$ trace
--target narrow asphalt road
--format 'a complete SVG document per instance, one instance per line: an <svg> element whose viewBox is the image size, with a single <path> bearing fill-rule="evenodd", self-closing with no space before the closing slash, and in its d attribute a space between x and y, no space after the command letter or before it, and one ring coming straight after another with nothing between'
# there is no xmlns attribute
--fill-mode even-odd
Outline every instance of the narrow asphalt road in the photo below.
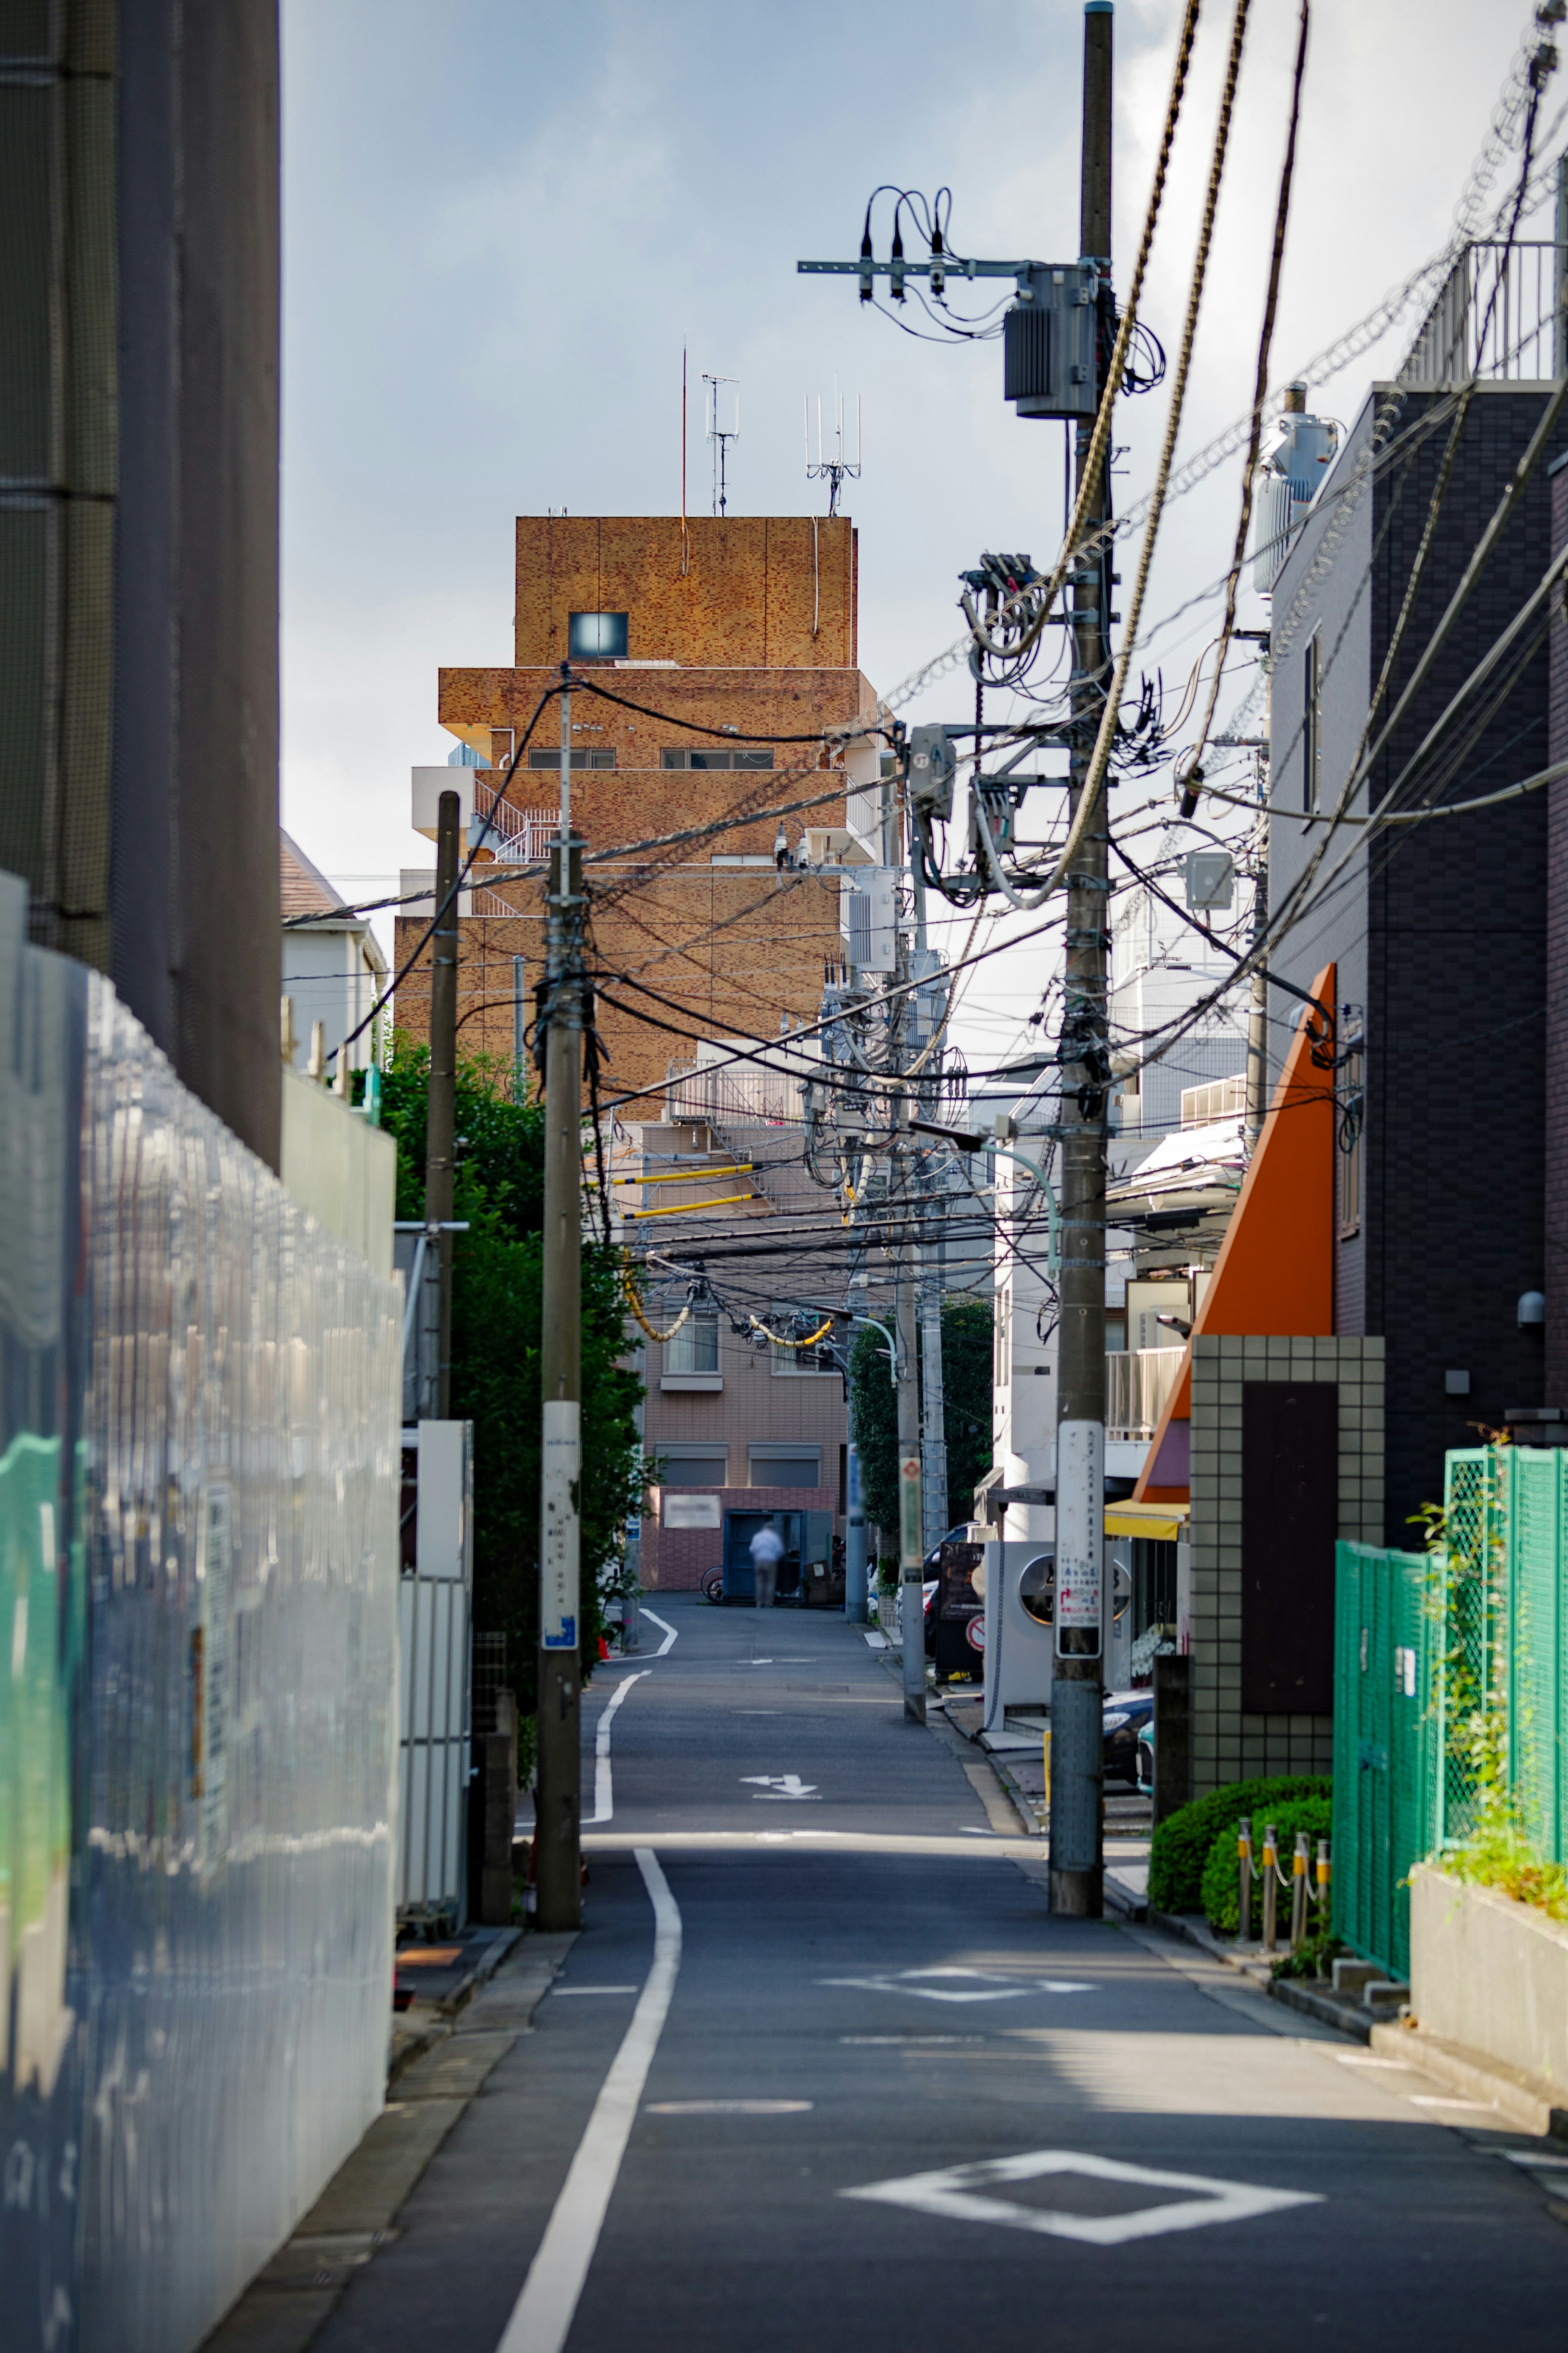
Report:
<svg viewBox="0 0 1568 2353"><path fill-rule="evenodd" d="M316 2342L324 2353L921 2353L978 2343L1227 2349L1561 2348L1568 2329L1568 2234L1514 2158L1539 2152L1496 2116L1281 2009L1186 1947L1110 1923L1054 1922L1047 1915L1037 1844L997 1835L958 1757L931 1733L905 1725L895 1683L839 1617L741 1611L656 1596L675 1642L595 1677L585 1715L584 1790L592 1811L596 1722L621 1681L643 1668L610 1724L610 1813L589 1831L585 1926L552 1994L447 2139L399 2219L398 2235L359 2274Z"/></svg>

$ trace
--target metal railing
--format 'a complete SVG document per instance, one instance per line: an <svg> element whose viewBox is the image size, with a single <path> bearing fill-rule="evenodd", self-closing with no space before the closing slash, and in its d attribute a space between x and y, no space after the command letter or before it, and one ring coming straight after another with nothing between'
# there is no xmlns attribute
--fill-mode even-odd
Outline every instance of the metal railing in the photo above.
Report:
<svg viewBox="0 0 1568 2353"><path fill-rule="evenodd" d="M666 1117L671 1124L733 1122L764 1124L798 1123L802 1117L802 1082L763 1063L742 1062L721 1067L669 1064L667 1082Z"/></svg>
<svg viewBox="0 0 1568 2353"><path fill-rule="evenodd" d="M1106 1433L1111 1440L1144 1440L1152 1437L1178 1378L1187 1353L1184 1346L1107 1353Z"/></svg>
<svg viewBox="0 0 1568 2353"><path fill-rule="evenodd" d="M469 838L477 839L479 826L487 826L486 839L489 846L519 862L544 861L558 825L557 812L551 809L520 808L507 799L498 800L498 787L477 775L474 786L474 820Z"/></svg>
<svg viewBox="0 0 1568 2353"><path fill-rule="evenodd" d="M1462 383L1472 375L1489 381L1544 382L1558 374L1565 353L1560 306L1567 248L1552 242L1506 243L1499 240L1472 243L1462 251L1424 323L1398 380L1406 385L1436 386Z"/></svg>

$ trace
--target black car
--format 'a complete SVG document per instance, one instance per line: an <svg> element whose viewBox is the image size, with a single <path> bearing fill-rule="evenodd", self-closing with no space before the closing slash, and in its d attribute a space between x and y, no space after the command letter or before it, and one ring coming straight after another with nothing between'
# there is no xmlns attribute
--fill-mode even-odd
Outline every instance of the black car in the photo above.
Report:
<svg viewBox="0 0 1568 2353"><path fill-rule="evenodd" d="M1152 1720L1153 1696L1149 1689L1106 1694L1102 1715L1102 1755L1104 1780L1138 1787L1138 1740L1142 1728Z"/></svg>

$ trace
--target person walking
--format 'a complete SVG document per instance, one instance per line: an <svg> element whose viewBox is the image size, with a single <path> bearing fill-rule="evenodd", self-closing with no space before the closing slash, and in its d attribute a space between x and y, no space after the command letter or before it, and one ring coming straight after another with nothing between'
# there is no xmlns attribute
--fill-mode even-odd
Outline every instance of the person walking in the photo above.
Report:
<svg viewBox="0 0 1568 2353"><path fill-rule="evenodd" d="M776 1587L778 1565L784 1549L781 1535L770 1523L759 1529L752 1540L749 1548L753 1567L754 1607L761 1609L773 1606Z"/></svg>

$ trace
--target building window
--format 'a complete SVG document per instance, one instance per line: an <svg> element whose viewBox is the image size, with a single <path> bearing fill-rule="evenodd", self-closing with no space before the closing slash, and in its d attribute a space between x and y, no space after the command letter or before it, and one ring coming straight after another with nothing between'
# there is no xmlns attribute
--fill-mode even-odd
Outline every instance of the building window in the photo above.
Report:
<svg viewBox="0 0 1568 2353"><path fill-rule="evenodd" d="M1363 1153L1362 1149L1365 1103L1363 1040L1352 1025L1356 1008L1348 1006L1342 1009L1348 1031L1343 1060L1336 1089L1336 1118L1339 1205L1338 1231L1342 1239L1358 1234L1362 1218Z"/></svg>
<svg viewBox="0 0 1568 2353"><path fill-rule="evenodd" d="M599 748L573 748L570 757L571 771L614 769L617 764L614 746ZM529 765L530 769L560 772L559 747L545 749L530 749Z"/></svg>
<svg viewBox="0 0 1568 2353"><path fill-rule="evenodd" d="M705 1451L679 1450L675 1451L656 1446L651 1450L662 1461L661 1484L667 1487L721 1488L727 1483L728 1465L727 1449L715 1449Z"/></svg>
<svg viewBox="0 0 1568 2353"><path fill-rule="evenodd" d="M568 653L573 659L625 659L627 653L628 635L628 617L626 613L571 613L569 619Z"/></svg>
<svg viewBox="0 0 1568 2353"><path fill-rule="evenodd" d="M1320 804L1321 765L1321 638L1315 631L1309 640L1302 657L1303 710L1302 733L1303 779L1302 807L1306 813L1315 812Z"/></svg>
<svg viewBox="0 0 1568 2353"><path fill-rule="evenodd" d="M840 1371L834 1351L834 1336L831 1327L819 1341L811 1346L769 1345L768 1353L773 1375L784 1377L836 1375ZM824 1319L818 1313L775 1305L767 1318L771 1330L789 1337L803 1337L819 1328Z"/></svg>
<svg viewBox="0 0 1568 2353"><path fill-rule="evenodd" d="M703 746L662 747L660 757L663 768L713 770L748 769L772 770L775 765L773 749L740 748L710 748Z"/></svg>
<svg viewBox="0 0 1568 2353"><path fill-rule="evenodd" d="M694 1312L665 1345L664 1370L668 1374L713 1374L720 1370L719 1318L717 1313Z"/></svg>
<svg viewBox="0 0 1568 2353"><path fill-rule="evenodd" d="M750 1447L749 1451L750 1483L753 1486L785 1488L815 1488L821 1484L820 1449Z"/></svg>

